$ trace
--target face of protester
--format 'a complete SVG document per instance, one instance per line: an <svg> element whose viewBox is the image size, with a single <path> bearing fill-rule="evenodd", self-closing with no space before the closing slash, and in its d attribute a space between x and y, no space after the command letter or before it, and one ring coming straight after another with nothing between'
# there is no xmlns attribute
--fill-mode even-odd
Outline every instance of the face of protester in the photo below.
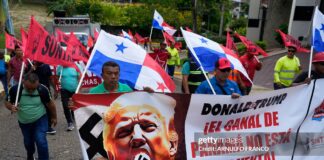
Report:
<svg viewBox="0 0 324 160"><path fill-rule="evenodd" d="M231 70L231 68L226 68L224 69L216 69L215 74L216 77L218 81L225 82L229 75Z"/></svg>
<svg viewBox="0 0 324 160"><path fill-rule="evenodd" d="M37 81L33 83L28 80L25 80L24 83L24 88L28 93L32 93L36 90L38 85L39 85L39 81Z"/></svg>
<svg viewBox="0 0 324 160"><path fill-rule="evenodd" d="M322 62L317 62L313 63L314 68L316 72L322 75L324 75L324 61Z"/></svg>
<svg viewBox="0 0 324 160"><path fill-rule="evenodd" d="M288 53L287 54L288 58L293 58L295 54L296 50L295 48L291 47L288 48Z"/></svg>
<svg viewBox="0 0 324 160"><path fill-rule="evenodd" d="M175 48L174 47L174 43L171 43L170 46L171 49Z"/></svg>
<svg viewBox="0 0 324 160"><path fill-rule="evenodd" d="M169 159L174 156L176 152L177 144L170 142L171 136L167 133L169 125L166 120L157 109L149 105L129 106L124 107L118 109L118 105L116 103L106 114L105 120L104 137L104 146L110 159L115 159L113 160L122 159L134 159L140 156L145 157L148 159L160 160ZM173 123L173 120L169 122Z"/></svg>
<svg viewBox="0 0 324 160"><path fill-rule="evenodd" d="M165 48L166 50L166 44L160 44L160 49L164 50Z"/></svg>
<svg viewBox="0 0 324 160"><path fill-rule="evenodd" d="M20 48L16 48L15 51L17 57L21 58L23 55L23 53L21 49Z"/></svg>
<svg viewBox="0 0 324 160"><path fill-rule="evenodd" d="M102 77L103 79L105 84L112 85L117 85L119 80L119 73L120 75L119 67L106 66L106 68L105 66L103 70Z"/></svg>

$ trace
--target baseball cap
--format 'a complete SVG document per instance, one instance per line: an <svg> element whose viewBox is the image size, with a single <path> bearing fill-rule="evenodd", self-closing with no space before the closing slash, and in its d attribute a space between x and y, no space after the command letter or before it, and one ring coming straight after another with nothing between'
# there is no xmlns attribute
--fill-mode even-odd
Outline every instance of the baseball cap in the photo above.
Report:
<svg viewBox="0 0 324 160"><path fill-rule="evenodd" d="M231 68L231 64L229 60L226 58L220 58L218 61L218 69L222 69Z"/></svg>
<svg viewBox="0 0 324 160"><path fill-rule="evenodd" d="M319 62L324 62L324 52L320 52L320 53L315 54L313 59L312 62L312 63Z"/></svg>

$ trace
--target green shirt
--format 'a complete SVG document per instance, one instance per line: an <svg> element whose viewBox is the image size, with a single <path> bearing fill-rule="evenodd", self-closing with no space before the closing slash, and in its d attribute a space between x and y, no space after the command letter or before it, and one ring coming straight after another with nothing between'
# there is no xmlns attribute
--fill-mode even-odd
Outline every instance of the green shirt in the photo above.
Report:
<svg viewBox="0 0 324 160"><path fill-rule="evenodd" d="M80 74L77 72L75 68L65 67L64 66L62 70L62 66L58 66L57 69L57 73L58 77L62 72L61 85L62 89L64 89L74 93L75 92L79 82L78 79Z"/></svg>
<svg viewBox="0 0 324 160"><path fill-rule="evenodd" d="M182 67L182 74L185 75L189 75L190 73L190 66L189 61L188 61L184 63Z"/></svg>
<svg viewBox="0 0 324 160"><path fill-rule="evenodd" d="M39 95L39 93L36 89L33 93L29 93L24 89L23 89L21 97L19 103L18 118L19 122L25 124L34 122L40 118L45 114L46 114L46 110L44 105L41 101L41 99Z"/></svg>
<svg viewBox="0 0 324 160"><path fill-rule="evenodd" d="M103 83L99 84L99 85L95 87L90 89L89 93L95 94L96 93L108 93L110 92L106 90ZM123 92L129 92L134 91L126 84L118 83L118 88L116 92L116 93Z"/></svg>

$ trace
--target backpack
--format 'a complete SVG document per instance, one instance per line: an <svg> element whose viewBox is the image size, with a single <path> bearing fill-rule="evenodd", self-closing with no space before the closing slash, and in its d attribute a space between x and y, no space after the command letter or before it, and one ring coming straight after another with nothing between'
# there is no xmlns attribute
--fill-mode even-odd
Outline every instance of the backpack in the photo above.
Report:
<svg viewBox="0 0 324 160"><path fill-rule="evenodd" d="M37 88L37 90L39 94L41 101L44 105L46 107L47 107L47 103L49 102L51 98L48 90L44 85L40 84L39 84ZM7 101L12 102L10 103L15 103L17 91L18 89L18 85L14 85L16 86L11 87L9 93L8 98L7 96ZM23 86L22 84L19 92L18 102L19 102L22 95Z"/></svg>

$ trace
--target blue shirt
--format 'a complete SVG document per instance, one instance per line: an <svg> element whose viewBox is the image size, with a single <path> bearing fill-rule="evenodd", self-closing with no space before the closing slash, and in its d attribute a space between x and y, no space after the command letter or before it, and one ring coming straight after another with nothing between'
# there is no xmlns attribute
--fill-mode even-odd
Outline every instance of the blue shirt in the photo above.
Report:
<svg viewBox="0 0 324 160"><path fill-rule="evenodd" d="M240 90L236 82L232 81L227 79L223 87L226 93L223 93L223 92L217 84L218 83L215 77L214 77L210 79L210 82L215 91L217 95L231 95L233 93L237 93L241 95L242 95ZM199 85L195 92L195 93L202 94L213 94L213 93L207 81L208 80L205 80Z"/></svg>
<svg viewBox="0 0 324 160"><path fill-rule="evenodd" d="M185 75L189 75L190 73L190 65L189 61L188 61L184 63L182 67L182 74Z"/></svg>
<svg viewBox="0 0 324 160"><path fill-rule="evenodd" d="M65 67L64 66L62 70L62 66L58 66L57 69L57 75L60 76L62 71L61 85L62 89L64 89L74 93L76 91L79 81L79 75L80 75L76 70L75 68Z"/></svg>

